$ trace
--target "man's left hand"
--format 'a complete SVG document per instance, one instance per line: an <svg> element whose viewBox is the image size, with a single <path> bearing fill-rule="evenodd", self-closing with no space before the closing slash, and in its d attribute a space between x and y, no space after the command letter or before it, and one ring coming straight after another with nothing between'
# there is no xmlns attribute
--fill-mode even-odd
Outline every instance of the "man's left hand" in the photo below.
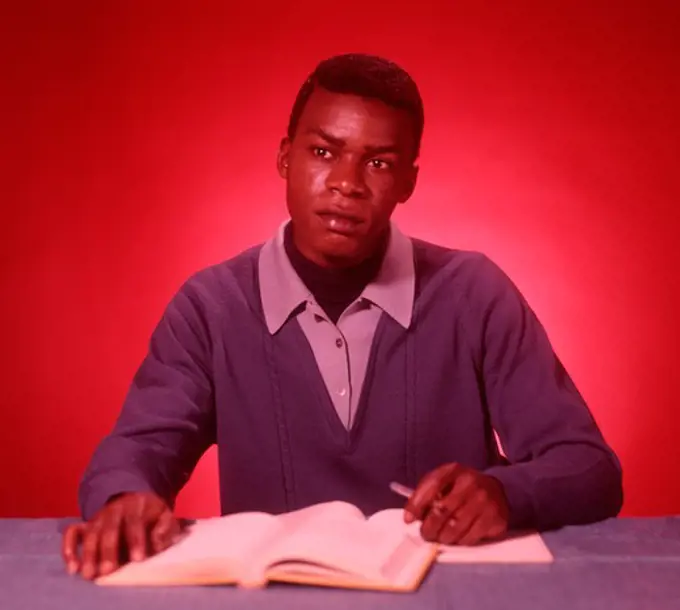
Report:
<svg viewBox="0 0 680 610"><path fill-rule="evenodd" d="M405 519L407 523L422 519L421 534L425 540L447 544L472 545L484 540L494 539L503 535L508 530L508 506L502 484L493 477L455 463L443 465L426 475L420 482L405 506Z"/></svg>

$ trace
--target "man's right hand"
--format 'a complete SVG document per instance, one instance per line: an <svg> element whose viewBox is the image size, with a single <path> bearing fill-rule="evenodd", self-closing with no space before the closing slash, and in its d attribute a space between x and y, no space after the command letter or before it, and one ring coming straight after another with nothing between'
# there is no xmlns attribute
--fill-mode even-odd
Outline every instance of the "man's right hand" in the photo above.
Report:
<svg viewBox="0 0 680 610"><path fill-rule="evenodd" d="M110 501L88 522L74 524L68 527L63 536L62 543L62 557L70 574L80 573L84 579L91 580L99 576L111 573L127 561L137 561L168 548L177 538L181 531L180 524L164 500L152 493L125 493Z"/></svg>

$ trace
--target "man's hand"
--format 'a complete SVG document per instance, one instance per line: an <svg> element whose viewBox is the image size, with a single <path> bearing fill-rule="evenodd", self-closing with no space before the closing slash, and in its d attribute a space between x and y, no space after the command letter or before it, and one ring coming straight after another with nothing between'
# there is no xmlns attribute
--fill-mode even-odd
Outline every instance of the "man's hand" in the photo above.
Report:
<svg viewBox="0 0 680 610"><path fill-rule="evenodd" d="M405 519L407 523L422 519L421 534L425 540L447 544L471 545L486 539L498 538L508 530L508 506L501 483L495 478L457 464L451 463L439 467L424 477L408 500L405 509Z"/></svg>
<svg viewBox="0 0 680 610"><path fill-rule="evenodd" d="M89 522L74 524L68 527L63 536L62 543L62 557L70 574L80 573L82 577L89 580L112 572L129 560L138 561L163 550L171 545L180 533L180 524L166 503L159 497L151 493L127 493L119 496L105 505Z"/></svg>

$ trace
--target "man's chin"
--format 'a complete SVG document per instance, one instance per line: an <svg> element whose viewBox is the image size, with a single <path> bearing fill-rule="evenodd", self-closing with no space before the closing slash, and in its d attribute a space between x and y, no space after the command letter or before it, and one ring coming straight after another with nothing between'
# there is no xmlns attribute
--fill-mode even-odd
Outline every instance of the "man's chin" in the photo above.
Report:
<svg viewBox="0 0 680 610"><path fill-rule="evenodd" d="M323 243L319 249L319 253L327 260L332 263L344 266L355 264L361 261L365 257L365 253L361 243L354 239L343 236L335 236L331 239L324 239Z"/></svg>

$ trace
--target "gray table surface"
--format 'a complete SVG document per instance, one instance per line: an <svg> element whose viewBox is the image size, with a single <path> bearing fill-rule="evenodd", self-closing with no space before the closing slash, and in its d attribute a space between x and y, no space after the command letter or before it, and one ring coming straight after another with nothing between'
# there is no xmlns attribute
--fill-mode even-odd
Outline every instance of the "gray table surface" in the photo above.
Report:
<svg viewBox="0 0 680 610"><path fill-rule="evenodd" d="M662 610L680 607L680 516L672 517L616 519L589 526L571 527L545 534L544 538L555 556L555 563L547 565L437 565L429 573L418 592L407 594L349 591L275 584L264 590L242 590L232 587L130 588L104 588L67 575L60 559L61 532L70 519L0 519L0 610L53 608L134 610L175 609L209 610L213 608L260 609L368 609L388 606L392 609L418 610L519 609L553 609Z"/></svg>

